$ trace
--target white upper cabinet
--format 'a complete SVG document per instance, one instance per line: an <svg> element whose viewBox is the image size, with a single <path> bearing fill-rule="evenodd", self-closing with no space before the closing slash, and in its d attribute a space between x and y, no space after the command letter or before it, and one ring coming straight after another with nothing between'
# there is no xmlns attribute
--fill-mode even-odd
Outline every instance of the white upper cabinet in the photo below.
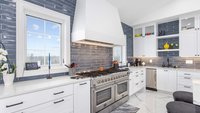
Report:
<svg viewBox="0 0 200 113"><path fill-rule="evenodd" d="M154 57L158 56L156 54L156 48L157 44L156 43L155 28L155 24L150 24L148 25L136 27L134 29L134 57Z"/></svg>
<svg viewBox="0 0 200 113"><path fill-rule="evenodd" d="M200 16L197 16L194 15L190 16L184 16L180 18L180 56L183 57L196 57L200 56L200 48L199 50L200 44Z"/></svg>

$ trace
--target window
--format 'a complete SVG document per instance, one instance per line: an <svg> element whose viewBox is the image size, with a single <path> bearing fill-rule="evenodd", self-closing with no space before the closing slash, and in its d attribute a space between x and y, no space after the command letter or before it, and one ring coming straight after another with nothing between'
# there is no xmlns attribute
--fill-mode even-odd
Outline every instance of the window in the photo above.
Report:
<svg viewBox="0 0 200 113"><path fill-rule="evenodd" d="M49 54L50 54L51 73L55 73L66 72L69 70L63 65L68 64L70 64L70 17L66 15L50 10L23 0L17 0L17 50L16 54L17 58L16 60L17 66L17 77L30 76L37 75L48 74ZM38 62L38 64L42 67L38 70L33 70L29 71L25 70L24 71L26 62Z"/></svg>
<svg viewBox="0 0 200 113"><path fill-rule="evenodd" d="M48 63L49 52L51 57L51 62L49 62L53 65L58 64L56 65L60 65L62 64L61 61L62 57L61 56L61 42L60 44L61 38L61 24L55 22L34 17L28 15L26 16L27 22L27 29L26 34L27 42L26 53L27 51L26 58L26 62L37 62L42 66L44 66L48 65L49 61Z"/></svg>
<svg viewBox="0 0 200 113"><path fill-rule="evenodd" d="M126 57L126 46L114 46L113 49L113 60L114 60L118 61L120 65L126 65L126 60L127 62Z"/></svg>

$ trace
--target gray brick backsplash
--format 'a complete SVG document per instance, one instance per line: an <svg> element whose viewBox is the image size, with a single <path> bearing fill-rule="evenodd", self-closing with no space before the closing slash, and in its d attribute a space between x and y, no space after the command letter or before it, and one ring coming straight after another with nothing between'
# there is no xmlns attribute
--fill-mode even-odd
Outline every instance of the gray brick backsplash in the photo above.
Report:
<svg viewBox="0 0 200 113"><path fill-rule="evenodd" d="M200 69L200 58L190 57L183 57L185 58L181 57L169 57L170 61L170 64L174 65L172 66L177 66L181 68L185 68L196 69ZM147 66L162 66L163 62L166 64L167 64L167 57L152 57L154 58L141 58L143 62L144 61L145 62ZM186 64L185 61L188 60L193 60L193 64ZM151 59L154 61L151 63L149 63L149 60ZM133 60L132 58L131 60Z"/></svg>

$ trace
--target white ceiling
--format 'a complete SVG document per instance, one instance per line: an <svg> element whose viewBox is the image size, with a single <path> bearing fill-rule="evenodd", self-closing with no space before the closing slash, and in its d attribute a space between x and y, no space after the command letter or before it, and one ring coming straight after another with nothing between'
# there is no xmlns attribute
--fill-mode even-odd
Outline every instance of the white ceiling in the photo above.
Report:
<svg viewBox="0 0 200 113"><path fill-rule="evenodd" d="M200 3L200 0L107 0L109 1L115 6L119 9L120 19L121 17L122 22L132 26L135 25L150 22L148 21L153 21L157 19L161 19L165 17L166 17L183 13L189 11L200 9L200 7L196 5ZM190 5L195 5L194 7ZM190 7L187 7L188 6Z"/></svg>

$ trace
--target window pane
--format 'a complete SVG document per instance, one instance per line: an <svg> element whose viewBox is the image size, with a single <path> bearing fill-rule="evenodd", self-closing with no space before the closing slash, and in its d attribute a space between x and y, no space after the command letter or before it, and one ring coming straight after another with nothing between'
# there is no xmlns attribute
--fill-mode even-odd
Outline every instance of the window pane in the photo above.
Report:
<svg viewBox="0 0 200 113"><path fill-rule="evenodd" d="M33 17L27 16L27 24L31 23L32 25L28 25L26 26L28 27L27 30L27 62L40 62L41 65L48 65L48 61L49 53L51 54L51 64L61 64L61 45L60 43L61 35L60 31L61 33L60 27L61 29L61 24L55 23L57 22L52 22L45 20L39 19L35 17ZM39 27L40 28L36 30L33 29L33 26L34 25L39 26ZM39 30L41 28L45 29L43 30ZM38 21L35 21L36 20Z"/></svg>
<svg viewBox="0 0 200 113"><path fill-rule="evenodd" d="M46 21L46 34L50 35L59 36L60 34L60 24L54 23L55 22Z"/></svg>
<svg viewBox="0 0 200 113"><path fill-rule="evenodd" d="M123 61L122 60L122 47L120 46L115 46L113 49L113 60L117 60L119 62Z"/></svg>
<svg viewBox="0 0 200 113"><path fill-rule="evenodd" d="M44 33L44 20L38 18L30 17L32 16L27 16L27 30L30 32Z"/></svg>

